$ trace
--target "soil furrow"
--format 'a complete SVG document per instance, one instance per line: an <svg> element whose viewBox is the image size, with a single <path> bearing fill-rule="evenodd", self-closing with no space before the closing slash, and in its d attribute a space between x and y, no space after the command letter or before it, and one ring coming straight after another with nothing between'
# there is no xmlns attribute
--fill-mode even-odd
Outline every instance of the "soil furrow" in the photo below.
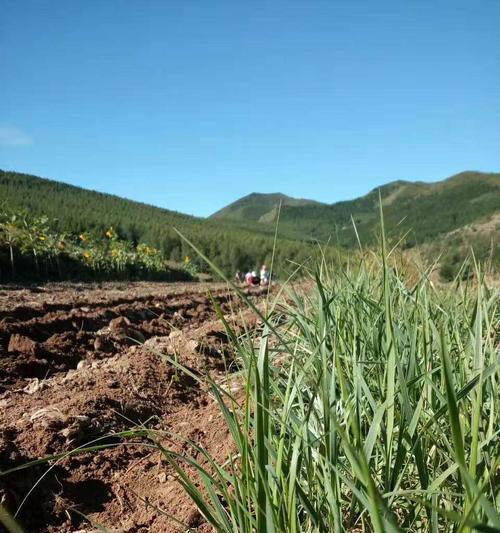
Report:
<svg viewBox="0 0 500 533"><path fill-rule="evenodd" d="M125 297L115 286L91 287L74 307L74 288L69 287L66 303L59 283L56 290L30 293L31 307L22 302L14 304L19 291L13 289L0 328L0 470L4 471L39 458L70 451L96 439L113 446L101 452L74 455L58 462L30 495L17 515L27 531L40 532L92 531L75 509L114 531L179 531L177 524L166 516L164 510L190 527L203 529L201 518L179 487L171 470L157 451L140 438L123 442L108 435L136 426L144 426L164 432L165 445L185 454L186 445L168 435L178 434L209 447L215 455L227 453L226 431L212 398L200 383L160 357L164 353L200 376L208 373L217 378L233 366L233 354L222 326L204 289L153 284L130 288ZM11 511L15 512L26 495L47 468L47 463L0 478L0 496ZM238 334L244 332L238 312L242 307L241 302L225 288L214 286L211 293L226 315L231 317ZM257 318L244 310L244 319L252 329ZM250 293L257 299L266 291L255 290ZM58 302L47 305L43 301L53 297Z"/></svg>

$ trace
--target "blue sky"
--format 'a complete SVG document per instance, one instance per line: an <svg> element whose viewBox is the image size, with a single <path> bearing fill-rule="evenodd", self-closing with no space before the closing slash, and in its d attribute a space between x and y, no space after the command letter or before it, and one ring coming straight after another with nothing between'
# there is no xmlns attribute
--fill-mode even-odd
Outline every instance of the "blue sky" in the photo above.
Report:
<svg viewBox="0 0 500 533"><path fill-rule="evenodd" d="M496 0L258 1L178 0L53 0L41 1L3 0L0 22L0 168L31 173L197 215L205 216L251 191L284 193L329 202L356 197L383 183L396 179L435 181L466 169L500 171L500 2Z"/></svg>

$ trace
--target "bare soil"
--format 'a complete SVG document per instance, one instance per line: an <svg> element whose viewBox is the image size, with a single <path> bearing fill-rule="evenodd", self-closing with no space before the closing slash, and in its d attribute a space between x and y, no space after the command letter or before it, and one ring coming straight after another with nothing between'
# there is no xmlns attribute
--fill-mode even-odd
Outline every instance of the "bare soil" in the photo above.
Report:
<svg viewBox="0 0 500 533"><path fill-rule="evenodd" d="M162 445L181 453L191 453L187 445L167 434L178 435L191 439L222 460L229 454L229 442L225 425L214 401L205 387L157 355L167 354L199 375L209 374L217 380L232 366L233 355L222 325L207 294L209 290L235 328L243 332L242 320L254 328L257 320L223 284L108 283L104 284L51 284L39 287L0 286L0 472L37 459L73 450L101 437L139 425L163 431ZM110 437L98 442L114 445L101 451L74 455L0 477L0 499L13 514L30 490L35 487L19 510L18 519L27 532L91 532L101 525L115 532L139 532L210 531L180 486L172 469L158 451L139 437L126 440ZM249 292L257 301L264 291L257 288ZM95 524L91 525L79 513L89 517Z"/></svg>

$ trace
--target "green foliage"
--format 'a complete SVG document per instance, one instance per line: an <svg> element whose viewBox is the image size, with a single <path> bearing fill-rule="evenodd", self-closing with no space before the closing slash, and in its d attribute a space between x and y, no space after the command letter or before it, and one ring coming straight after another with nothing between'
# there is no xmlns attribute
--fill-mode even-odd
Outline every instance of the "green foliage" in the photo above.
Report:
<svg viewBox="0 0 500 533"><path fill-rule="evenodd" d="M195 262L193 262L189 256L185 256L183 261L183 265L185 269L188 273L194 277L198 274L199 274L199 270Z"/></svg>
<svg viewBox="0 0 500 533"><path fill-rule="evenodd" d="M465 172L436 183L409 182L399 181L382 186L380 190L383 202L387 236L396 238L407 234L407 246L429 242L446 233L500 211L500 174L489 174L474 172ZM284 201L280 216L280 225L283 232L307 239L316 239L322 242L330 241L345 247L355 247L357 243L353 222L364 245L374 244L379 233L378 202L378 190L374 190L365 196L349 201L338 202L331 205L302 201L296 204ZM253 194L238 201L213 215L219 219L237 220L251 222L261 229L269 225L263 221L273 221L273 211L281 195L261 195Z"/></svg>
<svg viewBox="0 0 500 533"><path fill-rule="evenodd" d="M253 193L236 201L217 212L212 215L212 218L229 219L235 221L256 221L275 222L275 207L281 203L282 206L297 206L314 205L319 203L312 200L300 199L295 199L280 193L263 194Z"/></svg>
<svg viewBox="0 0 500 533"><path fill-rule="evenodd" d="M46 217L33 217L24 212L14 212L0 211L0 281L21 280L72 279L163 279L168 280L192 278L184 269L176 271L167 267L162 252L143 243L134 246L130 241L122 240L112 226L103 233L95 230L74 235L51 229L51 221Z"/></svg>
<svg viewBox="0 0 500 533"><path fill-rule="evenodd" d="M178 479L215 531L234 533L261 531L308 533L353 531L433 533L446 532L498 531L500 519L497 509L499 398L496 390L500 363L496 349L498 342L498 295L480 282L472 286L460 285L436 291L425 275L410 290L403 274L388 266L385 254L382 263L366 262L340 276L323 262L312 273L308 290L289 291L286 305L280 300L270 304L261 330L239 338L220 313L241 363L241 373L227 376L227 383L209 382L233 441L233 454L222 464L192 441L192 454L179 455L163 447L152 431L150 436L176 471ZM236 399L228 392L243 385L243 392Z"/></svg>
<svg viewBox="0 0 500 533"><path fill-rule="evenodd" d="M161 252L165 258L180 262L191 252L174 229L180 230L207 255L213 259L224 272L232 276L236 270L258 269L262 263L270 261L273 248L274 227L270 225L260 229L217 220L202 219L61 183L24 174L0 171L0 197L4 208L16 212L27 211L34 218L46 217L50 222L51 231L55 233L101 235L112 226L123 241L128 241L134 247L141 243L147 243ZM316 246L296 239L280 238L275 264L275 272L284 277L294 268L293 264L302 262L318 256L319 252ZM108 250L95 249L87 260L91 268L102 264L102 254ZM191 259L190 269L202 272L203 266L198 257ZM330 247L324 252L332 259L338 255L337 249ZM123 261L127 254L124 250L116 250L117 258ZM3 270L9 257L2 254L0 261L0 266Z"/></svg>
<svg viewBox="0 0 500 533"><path fill-rule="evenodd" d="M128 254L124 242L129 241L133 249L143 242L159 251L165 258L181 263L190 251L174 230L177 229L194 243L227 274L255 269L265 262L270 262L278 203L282 202L279 229L279 244L275 260L275 274L285 278L297 264L319 256L318 250L310 241L329 242L334 245L325 247L325 254L332 260L339 255L335 247L350 248L357 246L356 230L362 245L375 244L379 225L377 208L378 190L355 200L328 205L310 201L293 199L280 194L263 195L254 193L228 206L209 219L201 219L108 195L19 173L0 171L0 196L3 206L15 213L28 212L41 228L32 228L32 239L49 224L48 241L54 236L87 232L102 235L111 225L124 243L112 251L116 256L116 271L121 273ZM500 228L495 227L487 232L475 232L462 229L494 213L500 212L500 175L466 172L435 184L396 182L381 187L380 191L384 208L387 236L393 243L404 237L401 244L406 248L424 245L426 258L432 261L442 255L441 273L444 279L453 279L463 261L473 252L478 259L487 259L492 270L500 268L500 254L497 245ZM4 226L4 248L0 255L0 267L4 273L12 270L10 253L17 245L19 221L13 220L9 227ZM31 257L33 275L37 275L40 269L37 265L39 254L44 255L44 243L25 240L21 252ZM191 271L202 272L204 267L197 256L190 263ZM53 262L57 263L58 247L46 241ZM154 258L140 253L146 270ZM97 253L89 262L90 266L103 262Z"/></svg>

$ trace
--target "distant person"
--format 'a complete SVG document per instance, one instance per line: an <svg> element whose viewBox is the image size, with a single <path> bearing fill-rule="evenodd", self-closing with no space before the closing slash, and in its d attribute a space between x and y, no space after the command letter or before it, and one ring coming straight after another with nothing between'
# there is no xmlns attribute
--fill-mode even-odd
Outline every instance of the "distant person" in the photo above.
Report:
<svg viewBox="0 0 500 533"><path fill-rule="evenodd" d="M249 272L246 273L245 278L245 283L248 285L252 285L253 283L253 273L249 271Z"/></svg>
<svg viewBox="0 0 500 533"><path fill-rule="evenodd" d="M242 272L238 270L235 274L235 282L238 283L244 283L242 282L246 279L245 278Z"/></svg>
<svg viewBox="0 0 500 533"><path fill-rule="evenodd" d="M260 277L260 284L263 286L268 286L270 281L270 273L265 264L261 266Z"/></svg>
<svg viewBox="0 0 500 533"><path fill-rule="evenodd" d="M255 286L260 284L260 280L259 276L258 276L256 271L252 271L251 276L252 276L251 280L251 284Z"/></svg>

